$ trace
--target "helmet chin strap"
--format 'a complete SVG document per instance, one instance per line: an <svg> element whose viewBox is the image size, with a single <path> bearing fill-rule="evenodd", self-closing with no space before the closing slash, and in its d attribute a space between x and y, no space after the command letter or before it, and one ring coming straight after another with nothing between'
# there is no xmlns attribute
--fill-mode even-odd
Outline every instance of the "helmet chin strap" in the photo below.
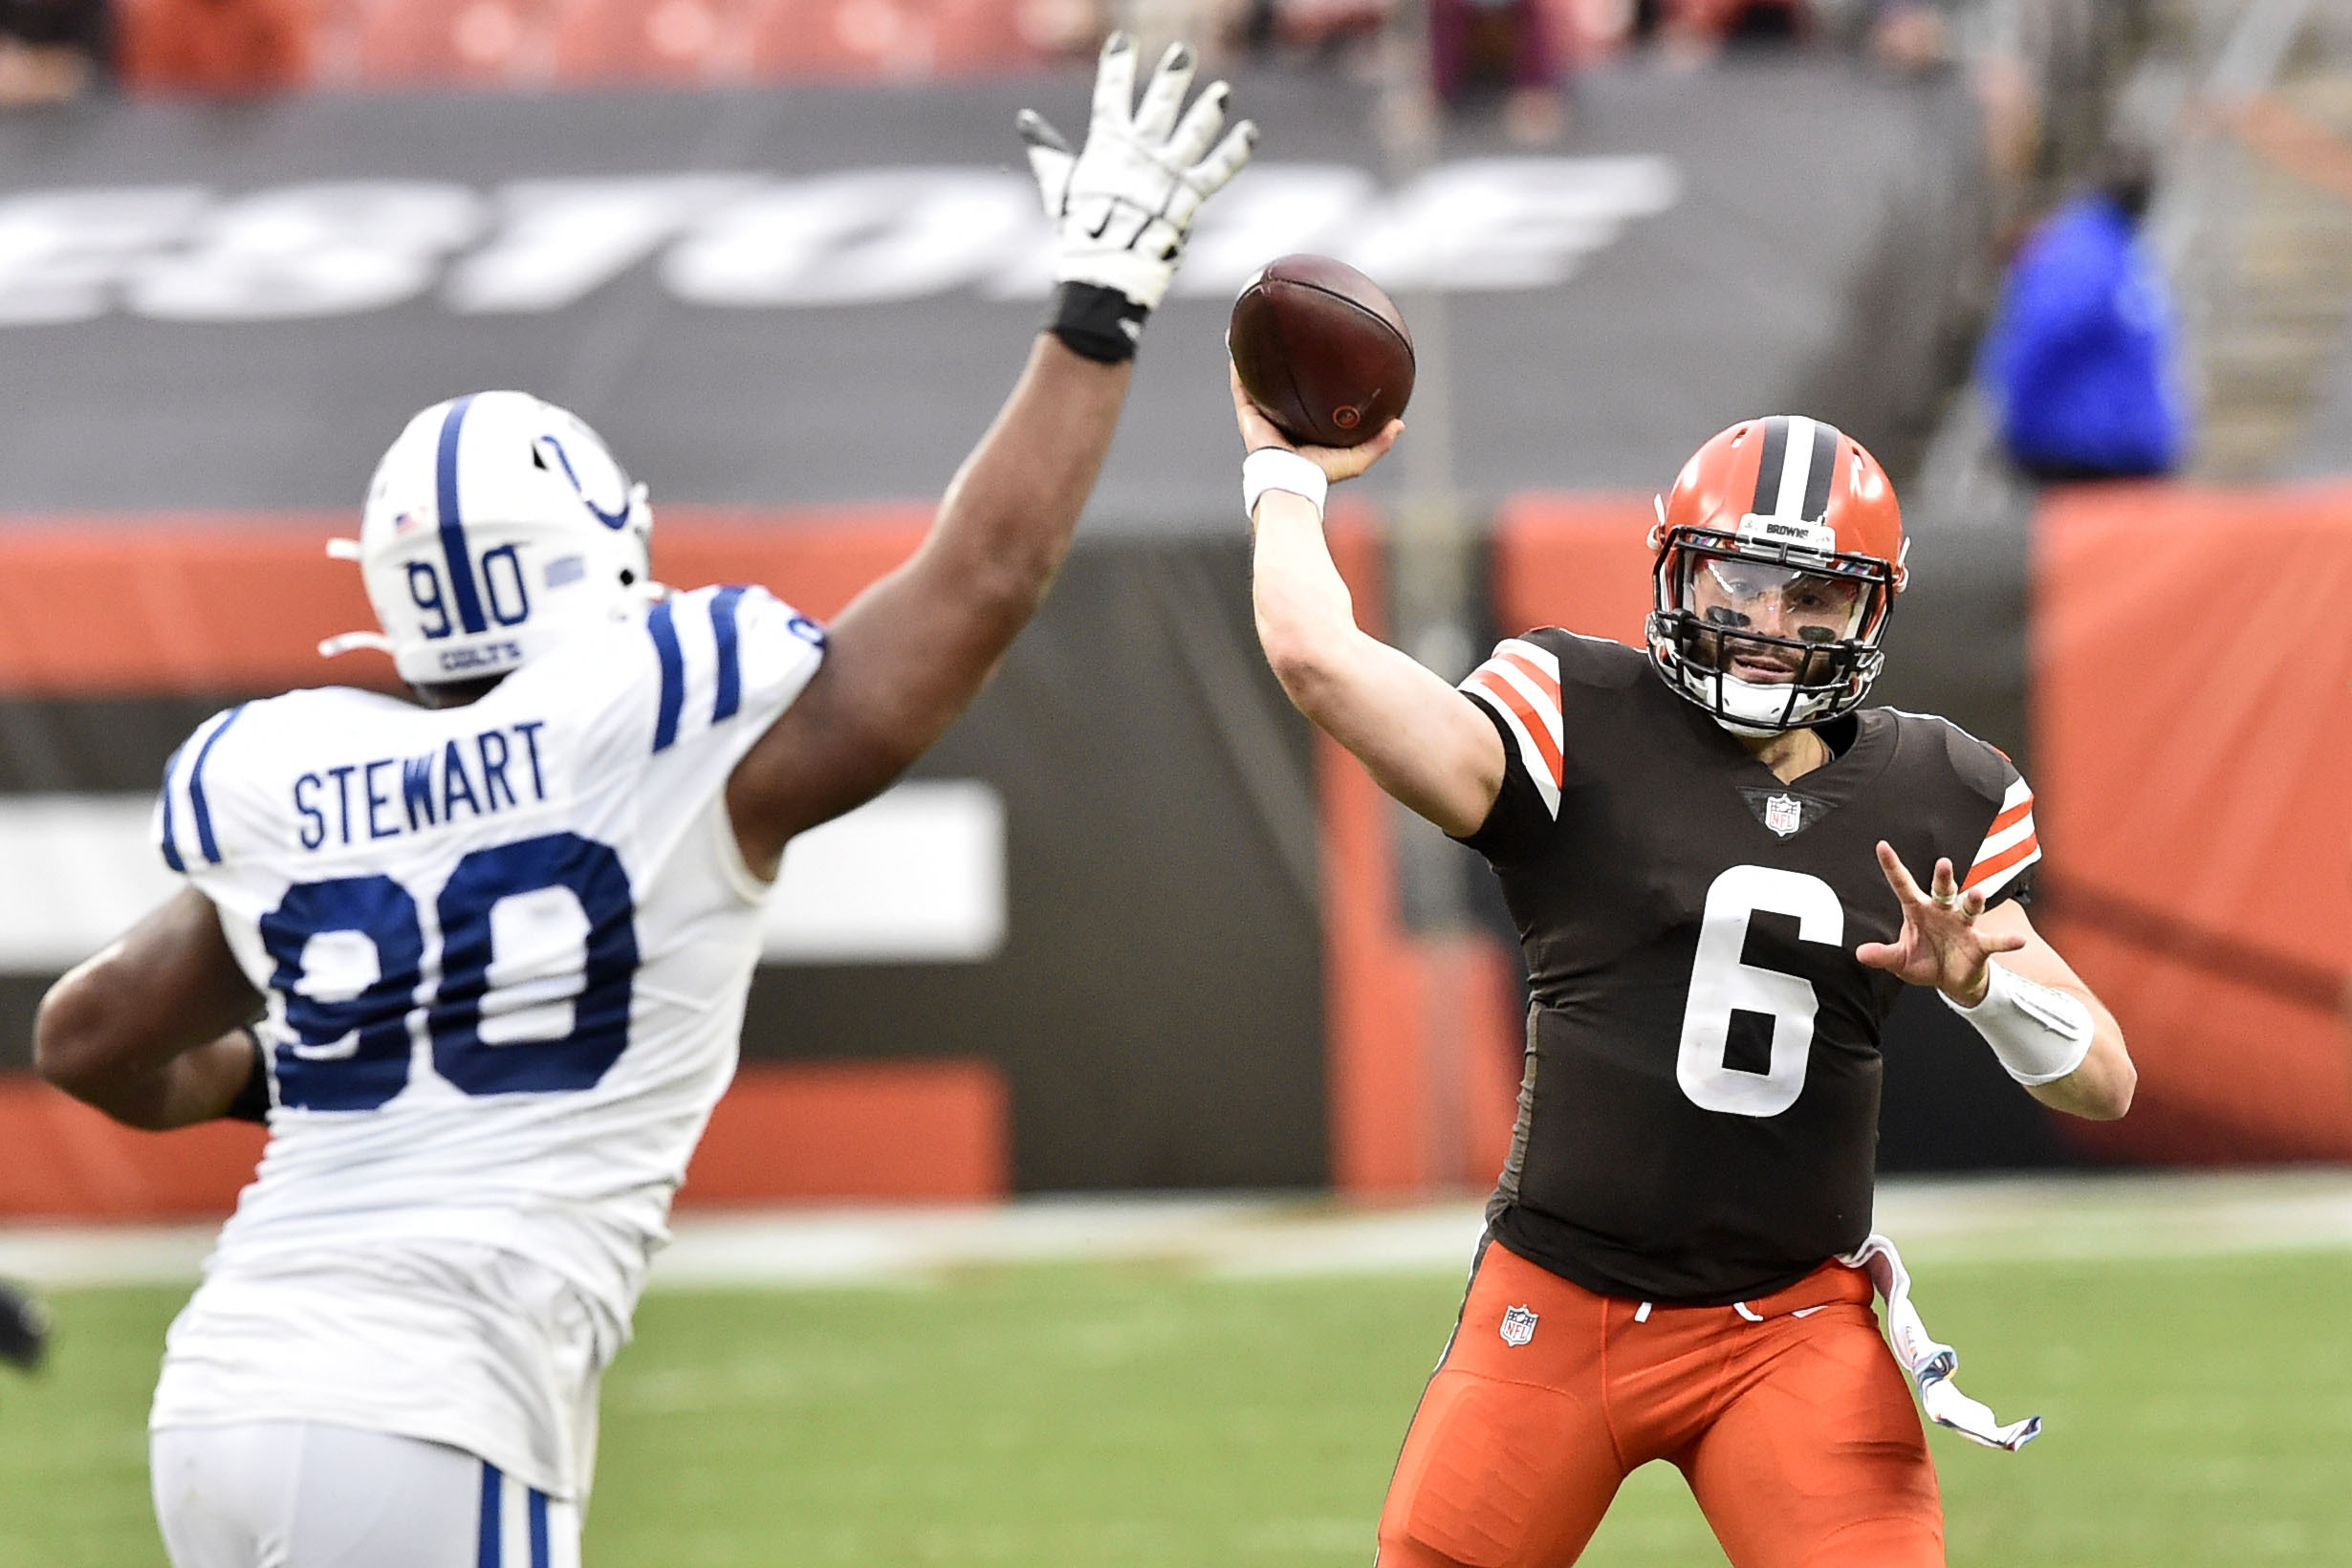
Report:
<svg viewBox="0 0 2352 1568"><path fill-rule="evenodd" d="M392 653L392 643L381 631L356 631L325 639L316 647L321 659L331 659L351 651L371 650ZM330 558L355 562L361 560L360 543L357 538L332 537L325 541L325 553Z"/></svg>
<svg viewBox="0 0 2352 1568"><path fill-rule="evenodd" d="M330 659L351 651L370 649L390 654L393 650L390 640L381 633L375 631L357 631L327 638L316 646L320 657Z"/></svg>

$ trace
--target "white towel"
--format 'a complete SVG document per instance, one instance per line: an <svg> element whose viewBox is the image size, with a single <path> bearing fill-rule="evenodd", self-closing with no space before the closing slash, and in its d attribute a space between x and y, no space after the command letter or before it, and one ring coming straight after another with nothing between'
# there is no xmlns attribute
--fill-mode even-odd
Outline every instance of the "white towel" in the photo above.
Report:
<svg viewBox="0 0 2352 1568"><path fill-rule="evenodd" d="M1839 1260L1868 1273L1885 1304L1885 1325L1895 1357L1916 1382L1924 1409L1930 1420L1982 1445L2014 1452L2041 1432L2042 1421L2037 1415L2004 1426L1987 1405L1963 1394L1951 1380L1959 1362L1956 1350L1932 1339L1910 1298L1910 1278L1898 1252L1887 1236L1872 1233L1860 1249Z"/></svg>

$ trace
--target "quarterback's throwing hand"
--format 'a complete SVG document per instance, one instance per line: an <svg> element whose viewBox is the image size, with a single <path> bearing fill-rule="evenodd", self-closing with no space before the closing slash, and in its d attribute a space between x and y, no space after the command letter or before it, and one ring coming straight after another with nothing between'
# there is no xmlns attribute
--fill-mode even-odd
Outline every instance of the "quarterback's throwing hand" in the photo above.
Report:
<svg viewBox="0 0 2352 1568"><path fill-rule="evenodd" d="M1933 871L1930 893L1922 891L1891 846L1882 839L1875 848L1881 867L1902 908L1904 925L1895 944L1864 943L1856 949L1857 962L1891 972L1909 984L1935 987L1961 1005L1972 1007L1982 1000L1987 990L1989 960L1995 954L2022 949L2028 940L2019 934L1980 932L1974 924L1986 907L1981 890L1959 891L1951 860L1940 858Z"/></svg>
<svg viewBox="0 0 2352 1568"><path fill-rule="evenodd" d="M1222 135L1230 88L1222 81L1211 83L1186 112L1183 103L1197 63L1194 53L1182 43L1170 47L1135 102L1136 44L1128 34L1113 33L1101 51L1088 136L1075 154L1062 135L1034 111L1023 111L1017 123L1057 242L1056 279L1118 292L1141 314L1158 306L1169 287L1190 222L1201 205L1247 163L1255 143L1257 128L1246 120Z"/></svg>
<svg viewBox="0 0 2352 1568"><path fill-rule="evenodd" d="M1361 475L1388 451L1405 429L1405 421L1395 419L1370 439L1352 447L1339 448L1293 444L1250 400L1240 381L1239 373L1229 364L1229 378L1238 424L1246 450L1254 452L1270 446L1292 450L1315 463L1332 484Z"/></svg>

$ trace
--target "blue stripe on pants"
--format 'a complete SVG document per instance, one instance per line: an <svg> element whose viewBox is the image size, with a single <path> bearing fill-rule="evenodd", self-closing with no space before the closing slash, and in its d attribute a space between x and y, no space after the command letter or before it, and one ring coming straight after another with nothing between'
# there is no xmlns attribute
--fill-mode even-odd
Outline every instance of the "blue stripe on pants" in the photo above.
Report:
<svg viewBox="0 0 2352 1568"><path fill-rule="evenodd" d="M549 1501L546 1494L534 1489L529 1494L529 1527L531 1568L551 1568L549 1523Z"/></svg>
<svg viewBox="0 0 2352 1568"><path fill-rule="evenodd" d="M477 1568L502 1568L502 1474L496 1468L486 1461L483 1466L479 1543Z"/></svg>

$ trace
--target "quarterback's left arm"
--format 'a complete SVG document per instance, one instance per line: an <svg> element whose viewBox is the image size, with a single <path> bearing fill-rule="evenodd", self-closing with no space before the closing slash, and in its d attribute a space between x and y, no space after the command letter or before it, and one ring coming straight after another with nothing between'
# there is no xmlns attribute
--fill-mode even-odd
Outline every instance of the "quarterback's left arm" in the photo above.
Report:
<svg viewBox="0 0 2352 1568"><path fill-rule="evenodd" d="M241 1027L262 1005L232 955L210 900L191 887L184 888L116 941L60 979L44 997L34 1025L35 1068L48 1082L126 1124L149 1130L164 1130L220 1118L238 1102L257 1070L252 1039Z"/></svg>
<svg viewBox="0 0 2352 1568"><path fill-rule="evenodd" d="M2005 1067L2036 1100L2052 1108L2092 1120L2118 1120L2129 1110L2137 1077L2116 1019L2058 953L2035 930L2023 907L2014 900L1989 908L1980 890L1960 891L1950 860L1937 861L1928 892L1921 890L1890 845L1883 841L1876 848L1882 868L1902 907L1904 925L1894 944L1864 943L1856 949L1856 960L1914 984L1932 986L1984 1035Z"/></svg>

